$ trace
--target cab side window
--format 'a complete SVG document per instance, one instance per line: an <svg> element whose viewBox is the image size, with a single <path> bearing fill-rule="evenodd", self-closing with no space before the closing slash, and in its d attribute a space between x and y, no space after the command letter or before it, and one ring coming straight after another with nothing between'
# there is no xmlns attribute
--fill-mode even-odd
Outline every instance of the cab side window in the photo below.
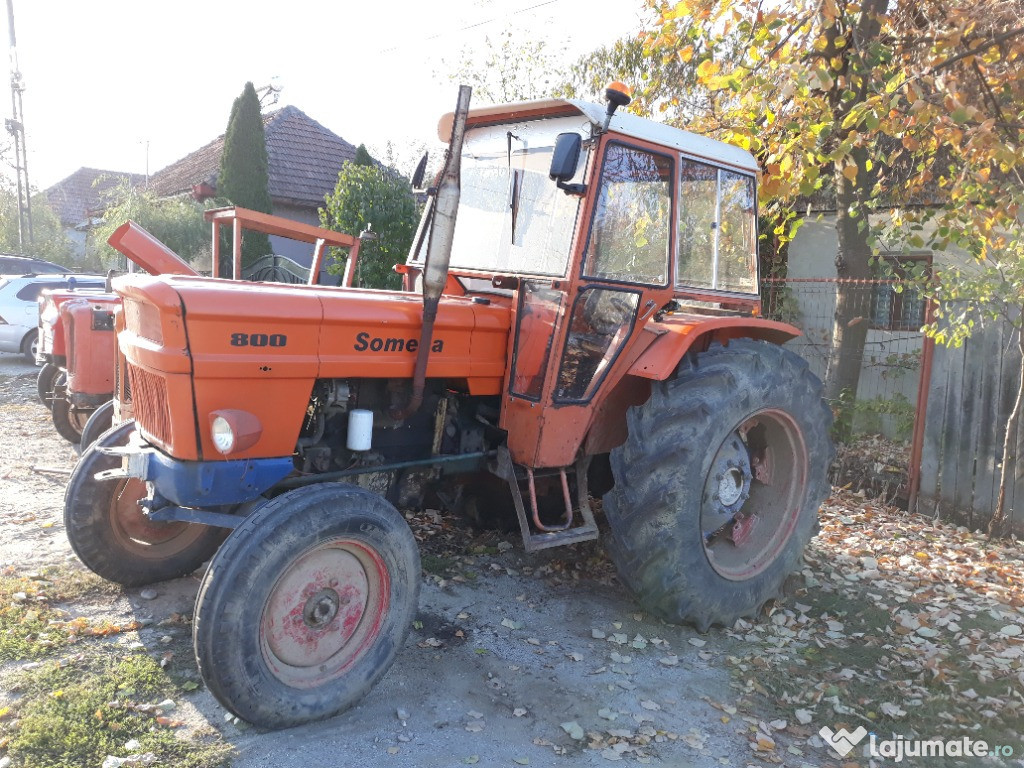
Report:
<svg viewBox="0 0 1024 768"><path fill-rule="evenodd" d="M601 173L600 186L587 246L584 276L592 279L658 285L667 283L672 214L673 158L617 143L610 143L606 151Z"/></svg>
<svg viewBox="0 0 1024 768"><path fill-rule="evenodd" d="M719 168L684 158L681 165L678 238L679 246L676 281L678 286L742 293L755 293L757 289L756 234L756 190L753 176Z"/></svg>

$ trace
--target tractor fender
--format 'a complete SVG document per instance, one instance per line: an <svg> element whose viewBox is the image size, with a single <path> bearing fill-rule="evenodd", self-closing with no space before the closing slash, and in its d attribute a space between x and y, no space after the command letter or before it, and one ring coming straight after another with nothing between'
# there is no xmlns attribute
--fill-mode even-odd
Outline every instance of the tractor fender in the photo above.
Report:
<svg viewBox="0 0 1024 768"><path fill-rule="evenodd" d="M704 350L714 341L725 343L732 339L747 338L763 340L780 345L791 339L802 335L799 329L786 323L745 316L732 316L714 317L684 314L667 316L661 321L649 323L643 331L656 336L628 369L627 374L653 380L665 380L673 374L683 356L692 349Z"/></svg>

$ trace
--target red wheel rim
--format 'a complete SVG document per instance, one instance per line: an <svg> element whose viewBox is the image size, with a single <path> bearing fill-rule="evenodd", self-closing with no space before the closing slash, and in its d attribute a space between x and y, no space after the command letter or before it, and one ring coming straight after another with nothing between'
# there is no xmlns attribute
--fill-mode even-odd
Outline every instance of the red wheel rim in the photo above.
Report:
<svg viewBox="0 0 1024 768"><path fill-rule="evenodd" d="M192 545L204 532L205 526L179 522L153 522L139 508L138 502L147 496L147 489L144 481L132 478L117 483L108 503L108 518L111 530L121 546L138 556L146 559L161 560L173 556Z"/></svg>
<svg viewBox="0 0 1024 768"><path fill-rule="evenodd" d="M260 627L260 638L263 657L274 676L290 687L307 688L318 686L343 674L364 654L379 636L390 598L390 583L387 569L380 555L365 543L345 538L336 538L317 545L296 558L274 584L265 602Z"/></svg>
<svg viewBox="0 0 1024 768"><path fill-rule="evenodd" d="M729 580L742 581L757 575L770 566L782 552L797 526L806 497L809 461L801 430L791 416L784 411L769 409L755 414L747 419L723 441L712 460L704 485L700 517L702 541L708 562L719 575Z"/></svg>

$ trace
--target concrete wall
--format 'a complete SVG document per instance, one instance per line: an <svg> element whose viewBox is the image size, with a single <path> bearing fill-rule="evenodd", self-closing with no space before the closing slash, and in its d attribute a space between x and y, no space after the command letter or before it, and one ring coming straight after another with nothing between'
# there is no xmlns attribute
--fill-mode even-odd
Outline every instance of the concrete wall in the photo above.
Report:
<svg viewBox="0 0 1024 768"><path fill-rule="evenodd" d="M833 213L805 221L789 248L787 278L782 305L786 320L801 328L805 335L788 344L807 359L813 371L821 378L825 375L831 342L836 291L834 283L799 281L836 278L835 256L838 244ZM905 398L910 407L916 406L920 355L924 335L917 330L891 330L870 329L867 334L863 368L858 389L858 401L873 401L877 405ZM869 432L879 431L893 438L910 438L898 425L899 419L890 415L874 416L874 404L859 420L858 426ZM858 299L863 302L864 323L870 321L871 293L882 289L866 285L856 287ZM935 257L940 264L952 256Z"/></svg>

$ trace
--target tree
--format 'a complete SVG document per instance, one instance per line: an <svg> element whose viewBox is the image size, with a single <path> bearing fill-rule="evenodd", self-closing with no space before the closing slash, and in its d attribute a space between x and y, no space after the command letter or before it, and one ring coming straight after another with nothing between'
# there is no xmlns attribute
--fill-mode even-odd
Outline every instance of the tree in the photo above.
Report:
<svg viewBox="0 0 1024 768"><path fill-rule="evenodd" d="M374 288L398 288L401 280L392 269L394 264L405 261L418 223L418 209L407 179L379 165L366 166L349 162L340 171L335 191L326 197L324 207L320 209L321 224L327 228L357 236L371 226L377 238L365 240L361 243L356 279L359 286Z"/></svg>
<svg viewBox="0 0 1024 768"><path fill-rule="evenodd" d="M479 50L461 49L458 62L444 61L450 81L473 87L473 103L478 106L488 103L496 104L523 101L551 96L560 83L560 60L548 52L544 42L518 38L513 29L509 28L500 33L497 40L485 36L485 53L481 59Z"/></svg>
<svg viewBox="0 0 1024 768"><path fill-rule="evenodd" d="M685 0L674 5L656 4L662 16L645 37L645 50L658 61L689 58L702 85L722 95L716 110L699 120L703 128L752 150L765 167L760 193L777 222L774 234L786 240L796 232L794 201L825 188L836 199L838 248L836 263L838 277L870 278L877 251L910 247L958 247L975 258L970 269L952 269L926 283L933 296L959 304L941 306L938 319L927 330L941 340L954 341L968 335L975 319L992 312L987 299L1004 298L1019 307L1022 286L1014 281L1022 271L1020 151L1022 136L1021 3L996 0L932 2L801 0L771 7L748 0ZM848 292L840 288L834 322L834 352L828 368L826 390L829 397L856 397L867 326ZM739 58L722 56L723 51L738 51Z"/></svg>
<svg viewBox="0 0 1024 768"><path fill-rule="evenodd" d="M369 152L364 144L360 144L357 148L353 162L357 165L368 166L372 166L376 164L376 162Z"/></svg>
<svg viewBox="0 0 1024 768"><path fill-rule="evenodd" d="M51 209L45 196L41 194L37 194L32 197L33 242L27 245L26 255L53 261L68 266L73 260L73 247L58 217ZM22 253L18 235L19 213L17 191L4 182L0 187L0 250L9 253Z"/></svg>
<svg viewBox="0 0 1024 768"><path fill-rule="evenodd" d="M900 97L905 113L898 123L890 112L884 116L891 134L903 128L902 145L909 155L908 197L913 200L929 199L940 189L943 205L905 206L892 210L882 236L891 239L910 230L912 245L940 251L954 249L970 258L965 263L952 265L933 277L919 275L918 285L935 300L935 314L924 330L937 341L958 347L976 328L993 321L1007 323L1015 330L1021 364L1015 401L1005 427L998 496L988 530L990 535L1008 535L1005 508L1009 471L1016 463L1016 440L1024 396L1024 235L1021 216L1024 205L1024 67L1024 3L984 1L976 4L924 2L893 15L894 33L903 36L923 34L922 45L903 52L900 64L908 70L908 77L891 90ZM874 103L879 112L886 102L877 96Z"/></svg>
<svg viewBox="0 0 1024 768"><path fill-rule="evenodd" d="M101 224L92 231L90 238L95 244L93 248L98 267L104 270L112 267L126 268L124 256L108 245L107 240L114 230L129 219L135 221L198 270L209 271L211 267L210 225L203 218L204 206L188 197L158 198L151 192L132 185L126 180L106 193L106 206Z"/></svg>
<svg viewBox="0 0 1024 768"><path fill-rule="evenodd" d="M218 181L218 196L229 200L231 204L266 213L272 213L272 204L268 188L268 163L263 122L258 95L252 83L247 81L241 94L234 102L226 131ZM242 246L242 264L246 267L272 250L266 234L248 231L244 234ZM230 259L232 249L229 242L221 244L223 274L231 274Z"/></svg>

